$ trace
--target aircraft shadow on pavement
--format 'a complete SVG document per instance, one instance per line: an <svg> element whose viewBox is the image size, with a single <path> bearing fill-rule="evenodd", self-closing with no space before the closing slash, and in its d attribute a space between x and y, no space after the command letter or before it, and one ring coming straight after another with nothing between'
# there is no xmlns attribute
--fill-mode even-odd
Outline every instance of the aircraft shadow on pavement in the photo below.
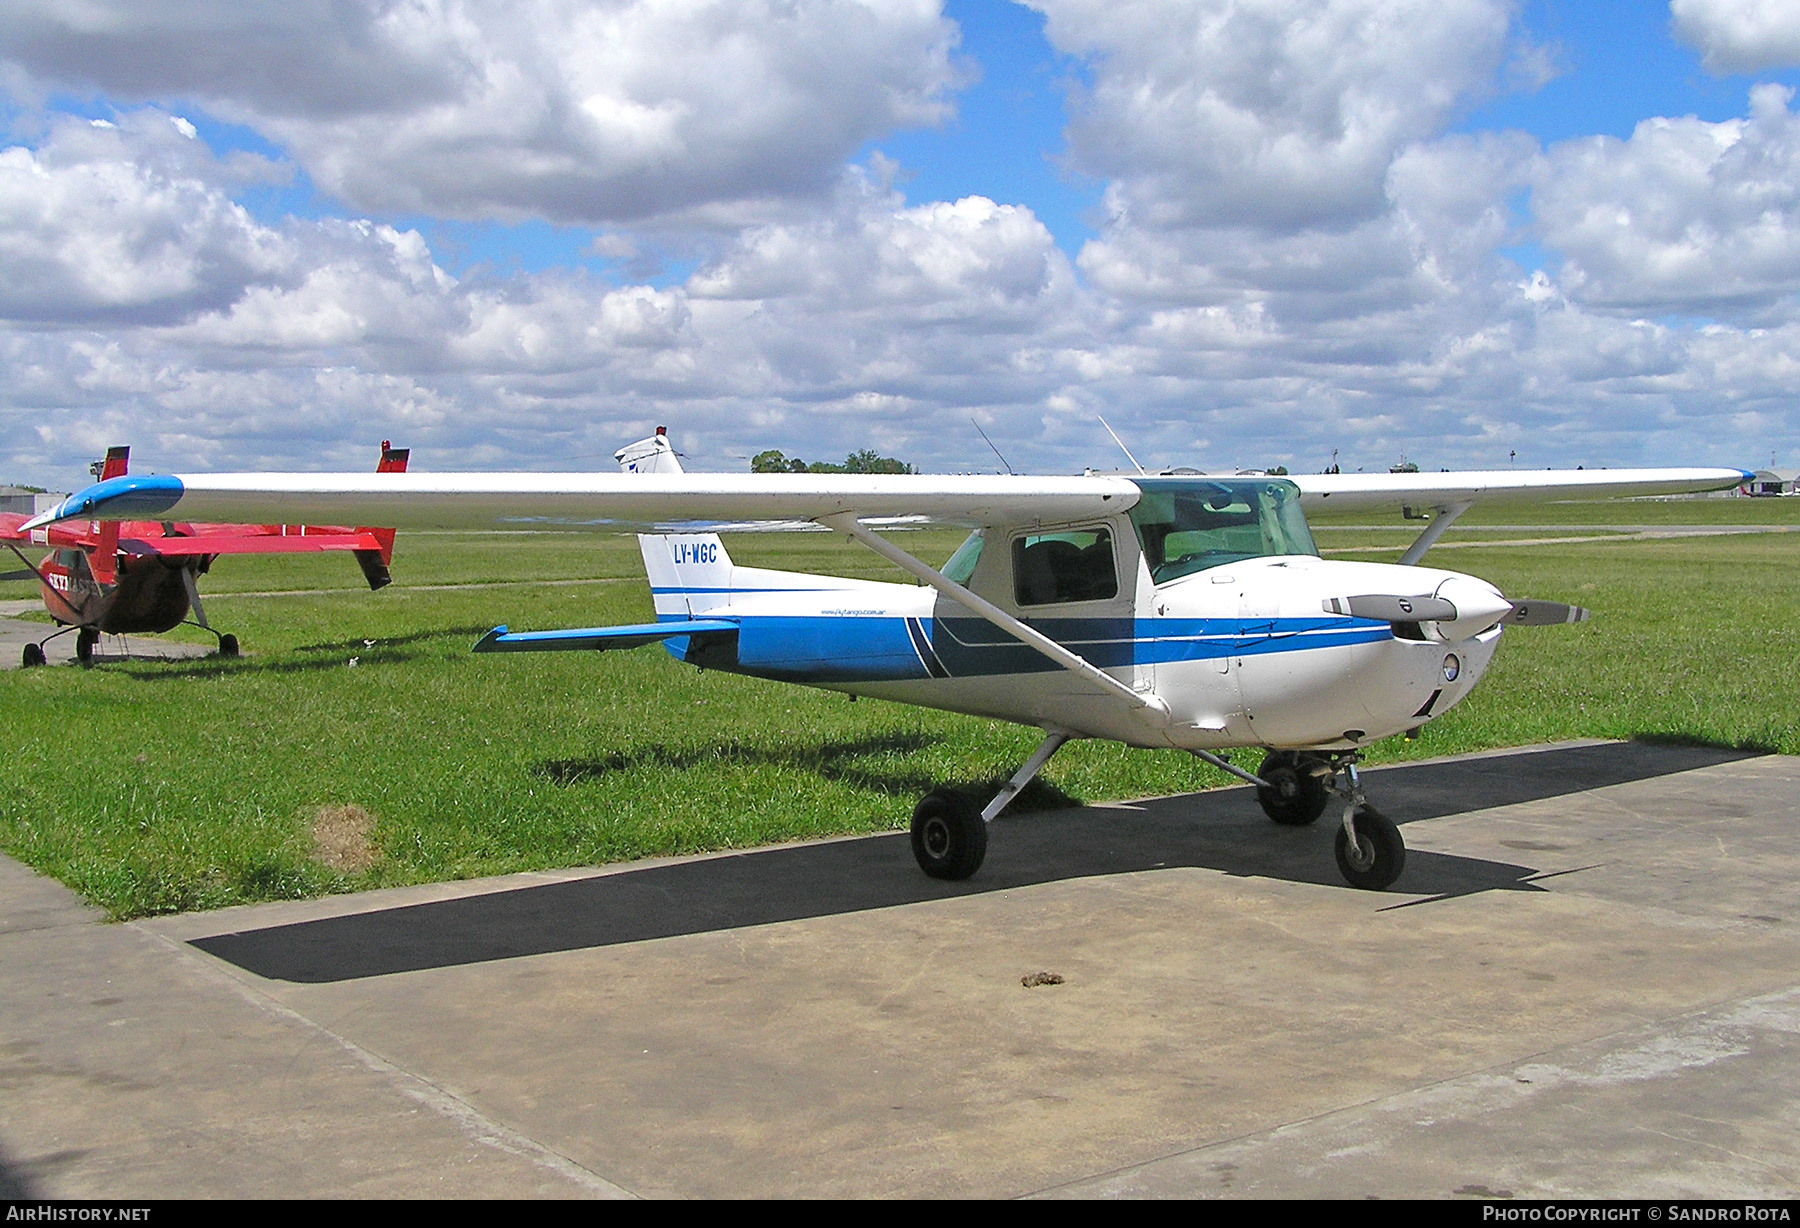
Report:
<svg viewBox="0 0 1800 1228"><path fill-rule="evenodd" d="M1072 879L1189 866L1351 890L1338 875L1332 851L1336 825L1326 820L1302 829L1268 823L1247 790L1234 789L1145 801L1129 806L1040 812L998 822L983 869L970 881L946 884L919 873L903 833L725 856L196 939L191 945L262 977L300 983L323 983L856 912ZM1634 742L1563 748L1372 770L1364 778L1375 803L1399 824L1537 800L1753 757L1755 752ZM1539 891L1534 867L1414 850L1394 892L1443 899L1494 890Z"/></svg>

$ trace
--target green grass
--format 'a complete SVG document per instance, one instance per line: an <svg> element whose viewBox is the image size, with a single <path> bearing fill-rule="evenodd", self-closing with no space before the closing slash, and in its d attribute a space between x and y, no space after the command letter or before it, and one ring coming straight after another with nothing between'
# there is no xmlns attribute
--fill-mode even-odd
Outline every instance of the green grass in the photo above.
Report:
<svg viewBox="0 0 1800 1228"><path fill-rule="evenodd" d="M71 885L116 917L902 827L917 796L938 783L980 784L1007 776L1036 742L1036 731L683 667L654 646L623 653L471 657L469 644L495 622L533 628L645 621L652 611L631 537L404 535L388 591L254 597L267 590L356 589L360 574L343 558L226 559L204 583L211 617L243 638L247 658L0 672L8 767L0 779L0 848ZM1660 736L1800 752L1793 697L1800 692L1800 536L1762 535L1443 552L1430 562L1476 572L1518 595L1579 602L1597 611L1588 625L1512 632L1475 695L1410 741L1389 740L1371 758L1402 759L1580 736ZM1226 783L1187 755L1077 742L1053 760L1038 804L1162 794ZM836 536L817 534L734 538L735 561L895 579L887 564ZM356 804L374 816L379 859L366 873L338 875L314 859L310 825L321 808ZM946 558L960 535L922 532L904 540L932 562ZM1392 559L1402 544L1382 533L1366 558ZM1766 501L1731 501L1756 516Z"/></svg>

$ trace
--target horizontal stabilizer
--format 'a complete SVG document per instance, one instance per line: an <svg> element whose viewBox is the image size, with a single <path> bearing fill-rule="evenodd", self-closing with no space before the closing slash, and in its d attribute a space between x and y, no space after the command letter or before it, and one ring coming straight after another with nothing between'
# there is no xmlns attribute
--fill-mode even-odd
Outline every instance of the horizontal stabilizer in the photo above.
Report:
<svg viewBox="0 0 1800 1228"><path fill-rule="evenodd" d="M1500 620L1506 624L1526 626L1556 625L1587 621L1591 613L1585 608L1555 602L1520 600L1513 603L1513 610Z"/></svg>
<svg viewBox="0 0 1800 1228"><path fill-rule="evenodd" d="M712 633L736 632L739 628L736 622L718 619L691 619L647 624L594 628L512 633L503 625L488 632L473 648L474 652L603 650L632 648L678 636Z"/></svg>

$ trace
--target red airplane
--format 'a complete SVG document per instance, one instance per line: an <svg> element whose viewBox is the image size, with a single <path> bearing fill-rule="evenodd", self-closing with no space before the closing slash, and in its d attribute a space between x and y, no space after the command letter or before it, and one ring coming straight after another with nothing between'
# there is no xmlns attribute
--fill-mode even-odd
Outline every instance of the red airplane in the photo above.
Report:
<svg viewBox="0 0 1800 1228"><path fill-rule="evenodd" d="M216 635L219 656L236 657L240 645L234 635L215 632L208 623L195 583L219 555L351 550L372 590L388 585L395 530L384 528L293 525L189 524L163 521L73 522L24 531L25 514L0 514L0 539L27 567L0 575L0 579L37 579L45 607L62 629L24 648L23 666L44 665L46 642L71 630L77 631L76 658L89 666L100 634L161 633L187 621ZM129 448L114 447L94 470L101 481L123 477L127 472ZM410 451L383 441L377 473L404 473ZM34 566L21 548L35 545L53 548Z"/></svg>

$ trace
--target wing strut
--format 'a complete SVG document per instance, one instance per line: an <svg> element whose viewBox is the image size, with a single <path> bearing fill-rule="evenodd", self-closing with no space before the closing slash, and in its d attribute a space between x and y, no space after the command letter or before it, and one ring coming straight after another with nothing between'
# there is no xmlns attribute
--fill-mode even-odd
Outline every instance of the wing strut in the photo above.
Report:
<svg viewBox="0 0 1800 1228"><path fill-rule="evenodd" d="M6 545L26 566L26 570L8 572L0 575L0 579L5 581L31 579L44 583L44 578L43 574L18 547L15 543L8 541Z"/></svg>
<svg viewBox="0 0 1800 1228"><path fill-rule="evenodd" d="M1103 671L1076 654L882 538L861 523L852 511L818 517L815 521L835 531L844 532L894 564L1047 657L1064 668L1138 707L1167 718L1168 708L1158 695L1141 693Z"/></svg>
<svg viewBox="0 0 1800 1228"><path fill-rule="evenodd" d="M1400 566L1415 566L1429 549L1454 522L1462 514L1472 506L1472 502L1460 502L1438 506L1429 524L1397 561Z"/></svg>
<svg viewBox="0 0 1800 1228"><path fill-rule="evenodd" d="M184 587L191 606L194 612L197 625L206 630L211 630L201 602L193 569L182 565L180 572Z"/></svg>

